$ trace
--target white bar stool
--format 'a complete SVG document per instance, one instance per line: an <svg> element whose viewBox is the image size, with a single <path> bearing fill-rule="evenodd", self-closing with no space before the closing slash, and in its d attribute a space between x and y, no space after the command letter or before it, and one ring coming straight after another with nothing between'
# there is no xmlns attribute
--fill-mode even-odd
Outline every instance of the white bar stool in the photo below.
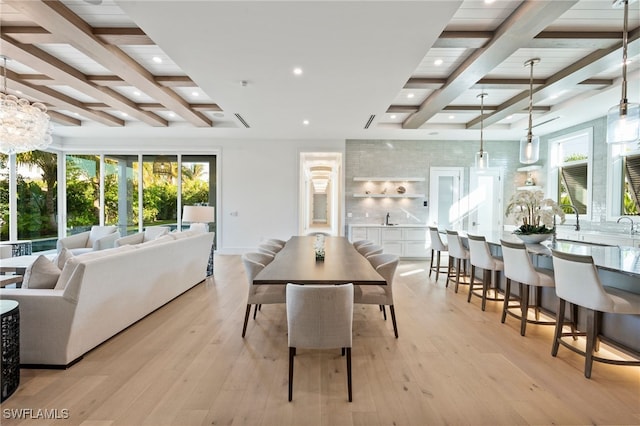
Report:
<svg viewBox="0 0 640 426"><path fill-rule="evenodd" d="M461 263L463 270L463 276L468 278L467 269L467 262L470 258L469 250L465 248L457 232L458 231L446 230L449 251L448 274L446 284L447 288L450 280L455 283L455 293L459 292L458 291L459 284L469 285L469 282L460 281L460 277ZM450 278L453 277L453 270L455 267L455 281Z"/></svg>
<svg viewBox="0 0 640 426"><path fill-rule="evenodd" d="M552 356L556 356L560 344L581 355L585 356L585 363L584 374L587 379L591 377L593 361L611 364L640 366L640 354L634 353L636 360L625 360L606 358L595 355L599 350L599 333L602 313L640 315L640 295L624 291L616 288L603 286L591 256L573 254L552 250L556 290L559 300L556 325L552 350ZM586 333L577 333L586 337L586 346L585 350L570 344L562 339L572 334L563 332L565 303L568 302L580 306L587 310Z"/></svg>
<svg viewBox="0 0 640 426"><path fill-rule="evenodd" d="M429 227L429 232L431 243L431 256L429 278L434 270L436 273L436 283L438 280L439 274L441 270L440 262L441 260L441 252L448 252L448 248L447 244L442 241L437 227ZM433 265L434 261L434 254L437 259L436 262L436 266ZM448 265L446 268L448 269Z"/></svg>
<svg viewBox="0 0 640 426"><path fill-rule="evenodd" d="M470 286L468 298L469 303L472 295L478 296L482 298L482 303L481 307L484 312L487 300L497 301L501 300L498 296L499 272L504 270L504 264L502 258L494 256L491 253L488 245L484 236L477 236L468 234L468 239L471 265ZM475 268L479 268L483 269L483 277L481 286L475 286ZM494 297L489 297L488 295L492 281L494 285ZM481 294L474 293L476 288L481 288ZM495 279L491 280L493 275L495 275Z"/></svg>

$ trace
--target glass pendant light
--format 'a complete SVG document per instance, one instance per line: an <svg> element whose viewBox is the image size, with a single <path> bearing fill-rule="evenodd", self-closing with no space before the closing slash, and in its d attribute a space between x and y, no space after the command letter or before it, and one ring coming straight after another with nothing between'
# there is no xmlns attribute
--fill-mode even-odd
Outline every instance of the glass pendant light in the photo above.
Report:
<svg viewBox="0 0 640 426"><path fill-rule="evenodd" d="M629 103L627 97L627 55L628 33L628 0L616 0L613 4L614 7L624 5L623 45L622 84L622 94L620 103L610 108L607 115L607 136L606 140L608 144L621 143L626 143L638 141L640 130L640 105L636 103Z"/></svg>
<svg viewBox="0 0 640 426"><path fill-rule="evenodd" d="M481 102L480 140L480 150L476 153L475 158L475 167L479 169L485 169L489 167L489 155L483 148L483 116L484 118L483 110L483 100L487 93L482 93L476 96L480 98Z"/></svg>
<svg viewBox="0 0 640 426"><path fill-rule="evenodd" d="M520 140L520 163L527 164L532 164L538 161L539 157L539 147L540 141L538 136L533 136L532 131L533 91L533 65L541 61L539 58L534 58L525 62L524 66L530 66L530 80L529 103L529 112L528 131L527 135Z"/></svg>

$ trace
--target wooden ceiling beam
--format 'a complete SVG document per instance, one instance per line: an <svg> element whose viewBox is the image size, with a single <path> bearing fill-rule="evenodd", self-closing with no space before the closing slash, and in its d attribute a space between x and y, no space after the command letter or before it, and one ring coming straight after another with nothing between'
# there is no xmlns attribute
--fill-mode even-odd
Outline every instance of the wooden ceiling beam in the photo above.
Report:
<svg viewBox="0 0 640 426"><path fill-rule="evenodd" d="M136 27L122 28L118 27L112 28L101 28L93 28L93 34L107 44L118 45L153 45L155 44L141 29ZM64 40L40 26L4 26L0 29L0 33L6 35L19 42L25 44L42 44L63 43Z"/></svg>
<svg viewBox="0 0 640 426"><path fill-rule="evenodd" d="M47 113L52 121L59 124L70 126L82 126L82 121L76 118L70 117L68 115L57 112L56 111L48 110Z"/></svg>
<svg viewBox="0 0 640 426"><path fill-rule="evenodd" d="M17 74L7 69L6 72L7 79L12 82L8 87L14 90L20 90L24 95L48 104L55 105L59 108L67 110L84 116L99 123L109 126L124 126L125 122L118 118L106 113L98 111L94 111L86 107L86 105L68 96L58 92L46 86L34 86L20 81ZM0 70L4 72L3 67L0 66Z"/></svg>
<svg viewBox="0 0 640 426"><path fill-rule="evenodd" d="M622 39L622 32L600 31L543 31L521 46L526 48L605 48ZM443 31L432 47L437 48L453 48L476 49L483 47L487 42L493 38L495 32L489 31Z"/></svg>
<svg viewBox="0 0 640 426"><path fill-rule="evenodd" d="M61 2L57 0L51 0L44 2L38 1L2 0L50 32L58 36L94 60L112 71L130 84L158 101L187 121L199 127L212 127L212 122L203 114L189 108L188 103L173 91L156 83L153 75L121 50L115 46L106 44L93 33L93 28L76 15Z"/></svg>
<svg viewBox="0 0 640 426"><path fill-rule="evenodd" d="M446 84L438 90L433 92L421 105L418 111L409 116L403 123L403 128L412 129L420 128L432 117L444 108L495 68L559 17L577 3L577 0L569 1L525 1L503 22L495 32L492 39L466 59L449 77ZM533 15L537 19L529 19Z"/></svg>
<svg viewBox="0 0 640 426"><path fill-rule="evenodd" d="M111 106L115 109L123 112L141 121L153 126L161 127L169 125L166 120L152 113L140 110L136 107L135 103L119 93L107 87L101 87L88 81L84 74L55 57L33 45L22 44L4 35L0 35L0 48L7 56L32 68L44 73L53 79L53 81L61 85L67 85Z"/></svg>
<svg viewBox="0 0 640 426"><path fill-rule="evenodd" d="M597 50L546 79L544 84L534 89L532 98L534 103L561 91L571 89L583 81L587 81L589 77L607 71L621 62L620 51L622 47L621 42L606 49ZM505 102L494 112L485 116L483 120L484 127L494 124L511 114L528 106L530 92L526 90ZM631 51L640 45L640 26L628 34L628 47ZM467 128L479 128L480 117L467 123Z"/></svg>

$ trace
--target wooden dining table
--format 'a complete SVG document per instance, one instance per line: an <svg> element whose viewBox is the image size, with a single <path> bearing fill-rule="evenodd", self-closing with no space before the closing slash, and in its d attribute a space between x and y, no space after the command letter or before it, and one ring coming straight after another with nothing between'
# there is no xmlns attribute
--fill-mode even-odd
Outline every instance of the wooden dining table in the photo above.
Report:
<svg viewBox="0 0 640 426"><path fill-rule="evenodd" d="M334 284L352 283L356 285L386 285L384 278L377 272L366 258L356 251L352 244L344 237L324 237L325 256L324 261L316 261L315 252L316 236L295 236L286 242L284 248L277 253L273 261L257 274L253 281L254 284L285 284L289 283L306 284Z"/></svg>

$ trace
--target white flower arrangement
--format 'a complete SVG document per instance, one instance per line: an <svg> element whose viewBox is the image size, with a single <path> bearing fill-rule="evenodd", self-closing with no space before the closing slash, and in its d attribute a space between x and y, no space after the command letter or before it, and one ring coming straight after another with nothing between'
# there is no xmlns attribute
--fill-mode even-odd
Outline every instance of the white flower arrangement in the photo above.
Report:
<svg viewBox="0 0 640 426"><path fill-rule="evenodd" d="M565 219L565 213L554 200L544 197L543 191L537 190L538 191L519 190L511 197L505 213L507 217L513 217L517 223L521 223L518 229L514 230L514 234L528 235L529 234L549 234L555 232L554 221L554 215L560 217L560 223L564 223Z"/></svg>

